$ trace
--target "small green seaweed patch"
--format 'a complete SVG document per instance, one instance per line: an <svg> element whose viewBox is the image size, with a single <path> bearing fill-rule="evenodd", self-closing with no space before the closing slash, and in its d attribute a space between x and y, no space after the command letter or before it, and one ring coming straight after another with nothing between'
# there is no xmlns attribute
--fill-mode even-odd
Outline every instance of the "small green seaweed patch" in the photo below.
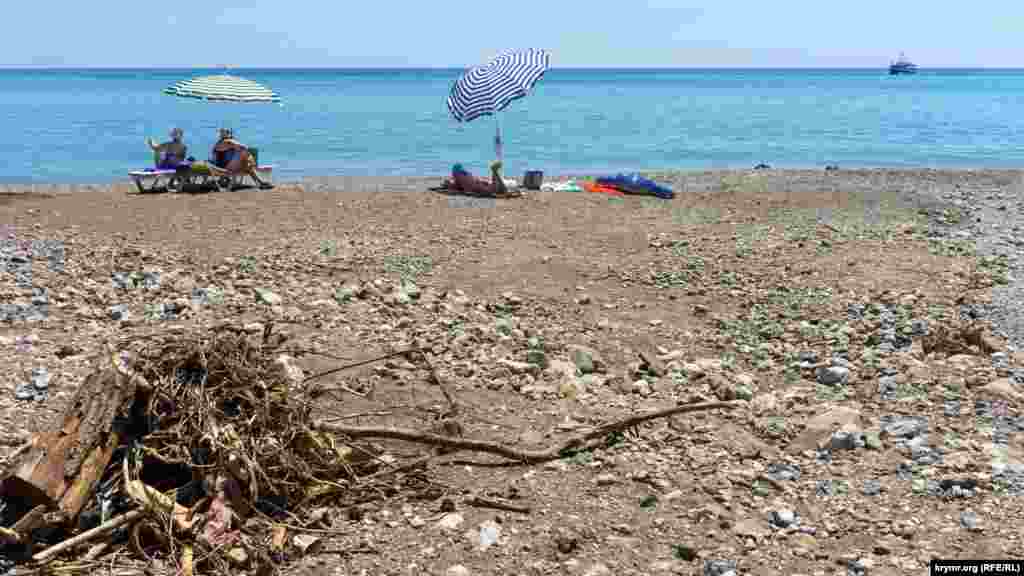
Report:
<svg viewBox="0 0 1024 576"><path fill-rule="evenodd" d="M927 384L921 382L911 383L908 382L897 386L896 393L897 399L914 400L927 400L929 393Z"/></svg>
<svg viewBox="0 0 1024 576"><path fill-rule="evenodd" d="M754 225L740 228L734 235L735 247L735 254L737 258L745 258L754 254L759 246L763 244L771 231L772 227L768 225Z"/></svg>
<svg viewBox="0 0 1024 576"><path fill-rule="evenodd" d="M705 267L705 259L698 255L691 254L689 250L689 242L685 240L673 242L670 249L676 262L669 261L670 269L651 269L648 273L648 283L659 288L686 286L702 277Z"/></svg>
<svg viewBox="0 0 1024 576"><path fill-rule="evenodd" d="M827 228L831 240L815 241L814 245L819 253L826 253L832 249L834 241L870 240L887 242L892 240L898 228L908 225L915 226L919 220L907 209L890 200L877 203L868 203L862 206L852 206L839 209L800 209L777 207L769 210L770 217L786 224L785 238L791 242L809 242L817 236L822 227Z"/></svg>
<svg viewBox="0 0 1024 576"><path fill-rule="evenodd" d="M337 242L334 240L325 240L321 242L319 252L321 256L332 258L337 255Z"/></svg>
<svg viewBox="0 0 1024 576"><path fill-rule="evenodd" d="M694 276L688 271L682 270L676 271L651 271L648 283L658 288L684 287L688 285Z"/></svg>
<svg viewBox="0 0 1024 576"><path fill-rule="evenodd" d="M829 385L818 383L816 385L816 395L819 400L830 401L839 401L846 400L849 396L849 389L843 385Z"/></svg>
<svg viewBox="0 0 1024 576"><path fill-rule="evenodd" d="M947 383L943 385L943 399L952 401L955 400L960 400L962 396L962 390L959 383L951 382L953 383Z"/></svg>
<svg viewBox="0 0 1024 576"><path fill-rule="evenodd" d="M422 274L429 273L433 267L433 260L428 256L394 255L385 257L384 261L384 265L387 272L397 274L403 279L413 279Z"/></svg>
<svg viewBox="0 0 1024 576"><path fill-rule="evenodd" d="M971 241L963 239L955 239L934 238L929 239L928 246L929 253L939 256L950 257L970 257L975 256L976 252L974 245Z"/></svg>
<svg viewBox="0 0 1024 576"><path fill-rule="evenodd" d="M785 417L781 416L768 416L760 426L762 433L772 438L779 439L784 438L789 431Z"/></svg>
<svg viewBox="0 0 1024 576"><path fill-rule="evenodd" d="M1003 253L998 255L983 256L978 259L977 266L978 270L984 275L989 277L996 284L1009 284L1008 274L1010 266L1008 256Z"/></svg>
<svg viewBox="0 0 1024 576"><path fill-rule="evenodd" d="M247 274L251 274L255 272L257 262L255 257L251 256L242 256L239 260L238 266L240 272Z"/></svg>
<svg viewBox="0 0 1024 576"><path fill-rule="evenodd" d="M763 497L769 496L770 492L766 483L760 480L755 480L751 487L751 491L754 496Z"/></svg>
<svg viewBox="0 0 1024 576"><path fill-rule="evenodd" d="M962 222L965 216L964 212L961 208L955 207L943 209L940 213L936 215L936 220L947 225L956 225Z"/></svg>
<svg viewBox="0 0 1024 576"><path fill-rule="evenodd" d="M799 318L806 314L809 308L819 306L831 300L831 290L826 288L812 288L790 289L783 287L771 288L760 300L746 307L746 314L734 320L723 320L719 322L719 329L727 336L738 353L750 356L756 364L761 365L767 361L770 354L768 342L783 339L786 330L782 320ZM813 324L804 320L800 325L803 336L815 339L827 338L845 347L848 343L848 338L843 330L844 325L828 321ZM803 327L808 328L805 335Z"/></svg>
<svg viewBox="0 0 1024 576"><path fill-rule="evenodd" d="M954 432L947 432L944 436L944 446L948 449L954 450L959 449L962 445L962 440L960 436Z"/></svg>

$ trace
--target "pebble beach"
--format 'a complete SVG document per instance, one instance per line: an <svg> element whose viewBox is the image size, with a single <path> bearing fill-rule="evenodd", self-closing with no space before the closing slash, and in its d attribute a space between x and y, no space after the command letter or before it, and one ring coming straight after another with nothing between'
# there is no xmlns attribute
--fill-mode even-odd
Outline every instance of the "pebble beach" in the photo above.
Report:
<svg viewBox="0 0 1024 576"><path fill-rule="evenodd" d="M435 177L325 177L278 183L274 190L139 195L129 183L87 186L6 186L0 193L0 351L7 369L0 376L0 459L53 423L107 346L128 346L155 333L187 333L229 323L254 334L274 326L296 343L285 362L307 376L413 344L432 351L432 363L465 407L463 436L539 449L570 433L634 413L690 402L738 402L735 410L693 413L647 422L613 446L531 467L466 464L467 454L436 454L403 491L369 503L336 502L323 548L358 552L295 555L286 574L704 574L822 575L922 574L931 558L1023 558L1024 411L1024 172L1013 170L763 170L644 172L675 191L675 199L531 190L514 199L469 198L431 193ZM351 392L325 398L317 410L364 424L429 429L443 397L418 367L389 359L329 377L329 383ZM470 505L480 495L526 504L527 514ZM394 458L409 455L410 445L396 442L384 445Z"/></svg>

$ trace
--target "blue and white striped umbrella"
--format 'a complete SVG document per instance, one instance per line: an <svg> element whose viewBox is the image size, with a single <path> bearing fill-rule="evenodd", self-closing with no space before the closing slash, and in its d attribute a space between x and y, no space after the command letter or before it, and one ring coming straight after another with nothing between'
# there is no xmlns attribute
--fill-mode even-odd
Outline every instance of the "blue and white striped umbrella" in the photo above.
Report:
<svg viewBox="0 0 1024 576"><path fill-rule="evenodd" d="M546 51L539 49L527 49L527 50L507 52L495 58L485 65L471 68L453 84L447 102L451 114L460 122L467 122L484 115L496 115L495 151L499 161L502 157L501 127L497 120L497 113L505 108L513 101L527 95L537 81L543 76L549 65L549 56Z"/></svg>
<svg viewBox="0 0 1024 576"><path fill-rule="evenodd" d="M178 82L164 90L165 94L183 97L200 99L210 101L235 102L280 102L280 97L270 89L254 81L230 75L211 75L198 77Z"/></svg>
<svg viewBox="0 0 1024 576"><path fill-rule="evenodd" d="M453 84L447 103L452 114L459 122L468 122L481 116L494 114L502 110L514 100L526 96L535 83L542 77L549 65L549 56L544 50L530 49L504 53L483 66L471 68Z"/></svg>

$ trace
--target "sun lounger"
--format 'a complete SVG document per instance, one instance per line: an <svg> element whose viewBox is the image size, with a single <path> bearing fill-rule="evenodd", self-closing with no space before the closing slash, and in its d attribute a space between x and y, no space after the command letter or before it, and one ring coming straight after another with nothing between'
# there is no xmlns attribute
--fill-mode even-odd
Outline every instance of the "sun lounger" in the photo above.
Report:
<svg viewBox="0 0 1024 576"><path fill-rule="evenodd" d="M147 169L129 172L129 176L135 183L140 193L169 192L175 192L183 190L187 186L193 186L202 188L211 187L218 191L224 188L233 188L243 186L248 175L244 174L231 174L215 166L209 165L210 173L190 171L180 171L172 169ZM272 174L274 166L270 165L256 167L256 172L264 179L268 179Z"/></svg>

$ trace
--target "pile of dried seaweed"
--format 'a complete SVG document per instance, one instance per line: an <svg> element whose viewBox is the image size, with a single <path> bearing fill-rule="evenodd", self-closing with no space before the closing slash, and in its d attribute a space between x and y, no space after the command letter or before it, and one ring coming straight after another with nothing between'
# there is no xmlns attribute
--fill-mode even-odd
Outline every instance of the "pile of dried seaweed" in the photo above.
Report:
<svg viewBox="0 0 1024 576"><path fill-rule="evenodd" d="M367 474L375 463L369 445L341 444L335 435L316 431L300 374L278 350L282 341L267 331L258 336L235 329L222 329L192 334L158 334L141 341L134 351L112 354L114 368L136 385L133 400L116 411L114 425L123 440L108 462L90 500L77 520L78 536L60 541L32 557L36 563L71 556L81 544L92 543L94 548L64 568L87 568L102 556L128 551L137 560L169 562L168 568L189 575L199 564L216 571L246 567L268 569L285 558L289 547L287 529L303 530L311 521L323 521L323 511L312 508L322 496L343 492L361 474ZM32 546L31 541L8 529L11 542ZM58 536L70 536L66 525ZM120 525L116 520L131 516Z"/></svg>

